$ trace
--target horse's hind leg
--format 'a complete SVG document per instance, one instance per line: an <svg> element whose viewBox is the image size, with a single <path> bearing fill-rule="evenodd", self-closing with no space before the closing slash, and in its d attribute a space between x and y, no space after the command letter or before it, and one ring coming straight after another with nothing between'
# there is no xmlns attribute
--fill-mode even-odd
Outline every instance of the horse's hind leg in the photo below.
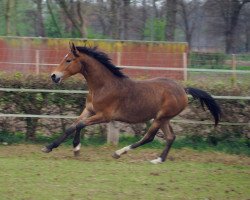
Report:
<svg viewBox="0 0 250 200"><path fill-rule="evenodd" d="M134 149L140 146L153 141L156 134L160 127L160 121L158 120L154 120L148 131L144 137L139 141L131 145L125 147L121 149L116 151L113 155L114 158L120 158L121 155L127 153L127 151L132 150L130 149Z"/></svg>
<svg viewBox="0 0 250 200"><path fill-rule="evenodd" d="M169 123L169 121L166 121L163 125L162 123L161 130L163 131L165 140L166 140L166 146L162 153L161 154L159 158L158 156L158 158L151 161L151 163L156 164L164 162L166 159L170 149L174 141L176 136L175 135L171 126Z"/></svg>

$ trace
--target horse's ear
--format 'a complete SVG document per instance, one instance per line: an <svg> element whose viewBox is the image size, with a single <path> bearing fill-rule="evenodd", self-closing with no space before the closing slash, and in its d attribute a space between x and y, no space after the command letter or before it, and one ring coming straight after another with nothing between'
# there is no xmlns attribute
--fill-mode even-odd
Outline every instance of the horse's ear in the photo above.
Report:
<svg viewBox="0 0 250 200"><path fill-rule="evenodd" d="M70 49L72 53L75 57L79 57L78 51L73 42L71 42L69 43Z"/></svg>

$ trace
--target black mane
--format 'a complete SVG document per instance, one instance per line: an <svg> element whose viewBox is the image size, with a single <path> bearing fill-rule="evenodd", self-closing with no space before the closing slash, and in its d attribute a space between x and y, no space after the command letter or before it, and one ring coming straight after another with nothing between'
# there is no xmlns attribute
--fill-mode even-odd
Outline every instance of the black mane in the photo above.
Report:
<svg viewBox="0 0 250 200"><path fill-rule="evenodd" d="M111 58L105 53L97 50L97 47L91 47L81 46L77 46L76 49L80 52L86 54L91 57L95 58L97 60L101 63L115 75L118 77L123 78L128 76L124 75L121 71L121 68L117 67L111 62Z"/></svg>

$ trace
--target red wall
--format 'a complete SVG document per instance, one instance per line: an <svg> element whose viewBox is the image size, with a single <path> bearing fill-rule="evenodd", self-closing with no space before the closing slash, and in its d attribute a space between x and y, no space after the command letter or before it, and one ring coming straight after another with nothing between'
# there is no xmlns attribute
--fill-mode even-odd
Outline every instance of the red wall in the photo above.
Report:
<svg viewBox="0 0 250 200"><path fill-rule="evenodd" d="M15 72L30 73L37 73L35 64L37 61L42 64L57 64L61 61L68 51L69 41L73 41L76 45L81 46L86 44L92 46L98 46L99 49L107 53L113 60L114 64L124 66L160 67L169 68L183 68L183 53L187 53L188 48L186 43L168 43L164 42L160 43L155 42L142 42L128 41L124 42L120 41L98 40L89 40L85 43L84 40L70 39L27 38L9 37L0 37L0 71L15 73ZM169 71L128 69L124 69L124 72L129 76L136 78L148 78L160 76L163 77L167 77L180 80L184 80L184 75L183 71ZM50 73L54 66L48 65L39 65L39 73Z"/></svg>

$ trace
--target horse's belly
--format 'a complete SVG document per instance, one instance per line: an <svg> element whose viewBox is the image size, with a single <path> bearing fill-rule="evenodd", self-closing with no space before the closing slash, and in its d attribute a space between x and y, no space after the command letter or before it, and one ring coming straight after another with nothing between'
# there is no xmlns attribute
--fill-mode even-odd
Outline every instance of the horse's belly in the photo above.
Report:
<svg viewBox="0 0 250 200"><path fill-rule="evenodd" d="M124 106L123 108L119 109L117 113L116 114L116 120L125 122L130 123L138 123L147 121L156 117L156 115L159 110L157 109L153 106L145 106L145 107L142 105L136 105L134 106L129 106L131 107Z"/></svg>

